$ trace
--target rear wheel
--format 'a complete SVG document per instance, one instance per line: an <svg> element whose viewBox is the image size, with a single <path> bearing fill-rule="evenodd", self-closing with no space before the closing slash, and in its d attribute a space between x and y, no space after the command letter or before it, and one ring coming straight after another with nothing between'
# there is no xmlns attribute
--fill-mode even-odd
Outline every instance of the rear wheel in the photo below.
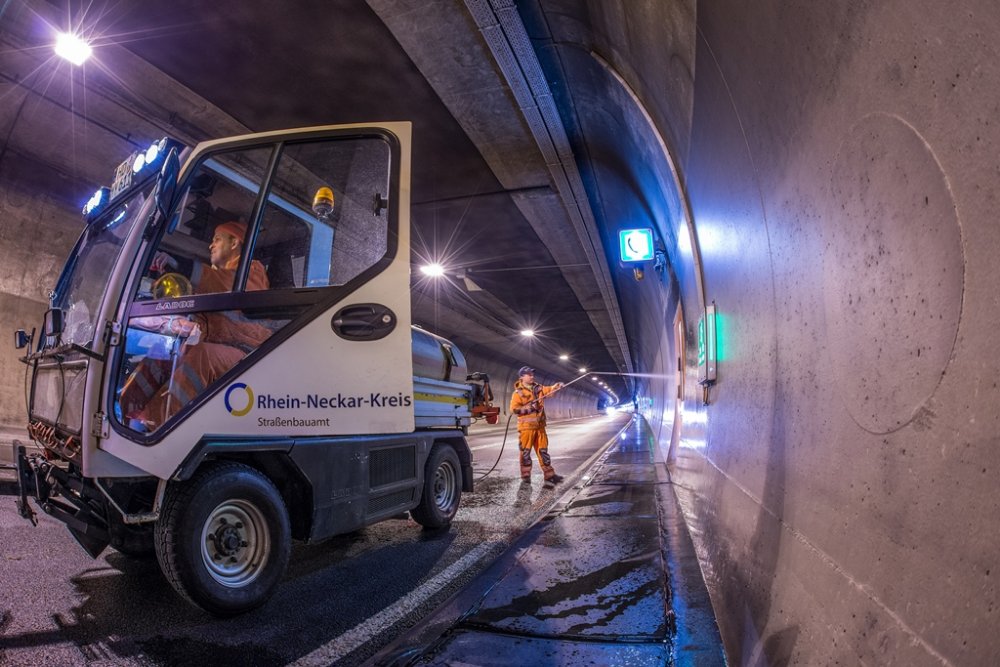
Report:
<svg viewBox="0 0 1000 667"><path fill-rule="evenodd" d="M211 613L222 616L239 614L261 605L268 599L284 574L290 554L290 526L286 508L280 494L268 478L256 469L237 463L218 463L201 470L190 480L168 490L162 514L156 526L156 553L165 576L181 595Z"/></svg>
<svg viewBox="0 0 1000 667"><path fill-rule="evenodd" d="M462 487L460 466L458 456L450 445L439 443L434 445L426 462L422 497L419 505L410 512L415 521L428 528L441 528L449 525L458 510Z"/></svg>

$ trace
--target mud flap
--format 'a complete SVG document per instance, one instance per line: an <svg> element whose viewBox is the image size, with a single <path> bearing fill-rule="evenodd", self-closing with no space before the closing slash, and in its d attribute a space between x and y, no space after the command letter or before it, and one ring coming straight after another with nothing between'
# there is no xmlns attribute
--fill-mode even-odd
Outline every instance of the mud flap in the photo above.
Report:
<svg viewBox="0 0 1000 667"><path fill-rule="evenodd" d="M105 532L104 538L94 537L78 531L69 526L69 532L83 549L93 558L96 559L110 543L110 539Z"/></svg>
<svg viewBox="0 0 1000 667"><path fill-rule="evenodd" d="M91 557L96 559L110 543L110 537L109 532L96 524L95 519L91 513L82 507L74 512L72 507L51 499L44 503L42 507L45 512L54 518L65 523L70 533L78 543Z"/></svg>

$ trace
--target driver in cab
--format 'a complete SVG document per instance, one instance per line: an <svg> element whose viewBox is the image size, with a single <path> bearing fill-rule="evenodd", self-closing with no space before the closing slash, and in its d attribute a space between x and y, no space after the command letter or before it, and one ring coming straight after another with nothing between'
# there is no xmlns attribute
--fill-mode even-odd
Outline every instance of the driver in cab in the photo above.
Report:
<svg viewBox="0 0 1000 667"><path fill-rule="evenodd" d="M177 336L185 340L178 356L171 355L171 360L143 358L123 386L120 396L122 413L136 430L153 431L273 334L272 329L247 319L237 311L197 312L191 317L159 316L133 319L128 326ZM209 247L210 265L196 263L192 275L195 295L231 292L242 253L247 230L245 224L232 221L217 226ZM256 259L250 263L246 286L247 291L268 289L269 283L264 266ZM160 271L174 261L170 256L160 252L154 257L150 271Z"/></svg>

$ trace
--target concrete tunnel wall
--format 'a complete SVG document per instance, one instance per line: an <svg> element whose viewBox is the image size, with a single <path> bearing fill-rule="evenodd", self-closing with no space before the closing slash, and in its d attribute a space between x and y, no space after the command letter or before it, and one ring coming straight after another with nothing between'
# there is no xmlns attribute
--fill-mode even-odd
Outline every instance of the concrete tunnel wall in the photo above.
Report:
<svg viewBox="0 0 1000 667"><path fill-rule="evenodd" d="M1000 426L997 342L1000 228L991 216L998 198L998 107L1000 10L985 0L973 0L955 8L931 2L752 3L641 3L596 1L540 4L562 10L561 20L589 21L592 30L560 65L588 71L603 87L580 112L578 121L609 158L591 169L596 177L615 174L622 194L605 191L605 218L617 224L616 210L654 223L665 243L671 272L636 283L618 266L616 279L636 361L641 407L655 428L665 456L676 433L672 478L702 560L733 664L988 664L1000 651L997 623L997 501L994 478L1000 466ZM93 125L76 156L58 154L59 136L71 137L74 122L35 96L20 114L23 91L8 81L0 114L6 138L0 157L0 310L9 329L38 321L59 266L79 230L76 202L58 201L71 177L95 182L130 146ZM700 275L705 297L719 305L725 347L710 405L704 407L696 380L695 328L701 308ZM23 368L9 344L0 355L0 420L21 424ZM673 316L680 303L687 344L679 356L673 346ZM510 395L500 366L490 371L501 406ZM678 406L673 359L684 359L684 399ZM53 140L42 155L30 140L44 131ZM679 185L659 147L660 136L673 157ZM684 204L689 205L696 244L689 243ZM85 164L82 154L103 151Z"/></svg>
<svg viewBox="0 0 1000 667"><path fill-rule="evenodd" d="M730 659L735 664L990 664L1000 652L997 624L998 498L995 479L1000 466L1000 425L997 341L1000 229L997 221L1000 63L995 36L1000 33L1000 8L984 0L949 6L934 2L746 3L725 0L693 7L685 3L538 3L546 12L544 28L532 27L537 50L549 76L565 74L563 120L587 137L574 147L597 183L607 225L631 226L627 197L638 197L667 245L686 323L685 385L671 478L696 542ZM639 370L664 377L640 382L644 412L658 430L666 453L674 428L674 378L665 370L672 339L669 280L637 287L616 276ZM701 308L695 250L700 250L705 299L719 305L723 354L707 407L696 384L695 330ZM603 159L601 132L621 145L625 174ZM687 244L683 203L686 195L698 243ZM680 177L673 185L669 159L652 151L660 135ZM605 168L629 188L600 181Z"/></svg>

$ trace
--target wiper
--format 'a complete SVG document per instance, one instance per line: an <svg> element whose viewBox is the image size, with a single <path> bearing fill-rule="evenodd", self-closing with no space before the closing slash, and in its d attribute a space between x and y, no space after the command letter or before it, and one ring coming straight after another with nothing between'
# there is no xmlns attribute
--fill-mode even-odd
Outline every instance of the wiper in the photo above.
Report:
<svg viewBox="0 0 1000 667"><path fill-rule="evenodd" d="M19 359L23 363L29 364L35 361L45 359L52 358L62 362L70 352L75 352L96 360L101 361L105 360L105 355L99 354L88 348L76 343L70 343L52 347L48 347L33 353L27 354Z"/></svg>

